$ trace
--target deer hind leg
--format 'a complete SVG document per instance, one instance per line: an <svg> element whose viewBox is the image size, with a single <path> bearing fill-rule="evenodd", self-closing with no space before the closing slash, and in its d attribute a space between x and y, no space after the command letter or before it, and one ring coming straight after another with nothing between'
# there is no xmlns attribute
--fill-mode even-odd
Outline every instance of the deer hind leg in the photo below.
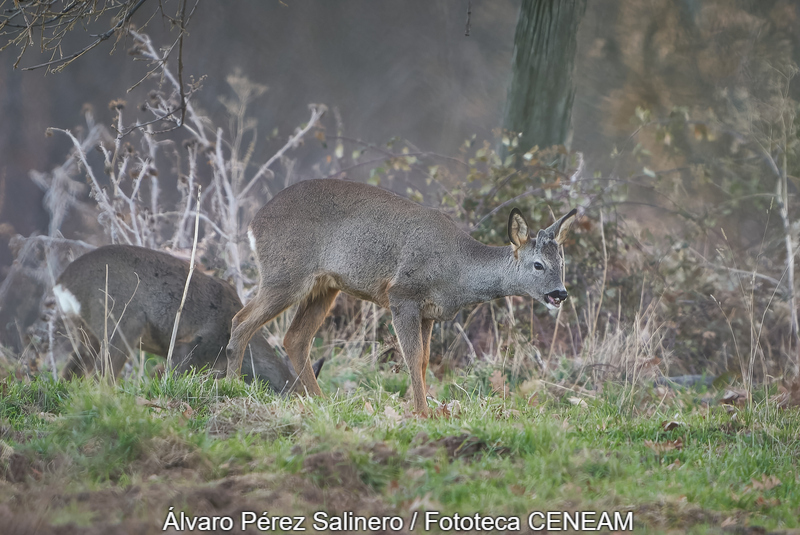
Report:
<svg viewBox="0 0 800 535"><path fill-rule="evenodd" d="M422 354L422 379L423 391L427 393L426 379L426 375L430 357L430 344L432 331L434 320L430 319L423 319L421 323L421 334L423 347Z"/></svg>
<svg viewBox="0 0 800 535"><path fill-rule="evenodd" d="M419 414L428 415L428 410L423 372L424 354L424 349L422 331L422 322L418 306L412 303L407 304L391 305L393 323L404 359L409 369L414 399L415 409Z"/></svg>
<svg viewBox="0 0 800 535"><path fill-rule="evenodd" d="M321 395L322 393L311 365L309 357L312 342L315 334L323 322L340 291L334 288L326 288L318 292L312 292L299 307L287 332L284 339L284 346L300 381L300 390L312 395Z"/></svg>
<svg viewBox="0 0 800 535"><path fill-rule="evenodd" d="M288 296L269 292L262 283L256 296L235 315L232 321L232 327L230 339L226 349L227 361L227 378L239 377L246 347L251 338L255 335L262 326L270 321L292 304L293 300Z"/></svg>

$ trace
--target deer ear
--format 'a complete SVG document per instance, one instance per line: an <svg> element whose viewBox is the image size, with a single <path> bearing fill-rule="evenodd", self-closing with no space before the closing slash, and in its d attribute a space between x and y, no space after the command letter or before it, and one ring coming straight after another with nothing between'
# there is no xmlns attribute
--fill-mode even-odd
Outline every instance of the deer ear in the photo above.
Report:
<svg viewBox="0 0 800 535"><path fill-rule="evenodd" d="M525 245L529 239L529 227L524 217L518 208L514 208L511 212L508 223L508 235L510 240L516 249L517 249Z"/></svg>
<svg viewBox="0 0 800 535"><path fill-rule="evenodd" d="M571 225L574 221L577 213L577 209L574 209L554 223L547 231L551 231L557 244L561 245L565 242Z"/></svg>

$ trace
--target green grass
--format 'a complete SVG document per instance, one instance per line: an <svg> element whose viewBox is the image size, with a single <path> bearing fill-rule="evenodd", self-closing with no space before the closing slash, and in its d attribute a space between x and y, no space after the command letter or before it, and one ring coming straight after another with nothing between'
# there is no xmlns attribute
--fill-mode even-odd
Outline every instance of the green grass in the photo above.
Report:
<svg viewBox="0 0 800 535"><path fill-rule="evenodd" d="M399 514L408 521L414 509L436 510L442 514L518 515L524 520L531 511L633 511L637 531L658 532L677 530L702 533L725 525L760 526L770 530L799 529L800 519L800 410L781 410L757 396L752 406L727 409L716 401L716 392L656 391L647 386L626 387L607 384L594 398L584 397L584 404L573 405L557 391L540 391L538 396L478 396L489 389L485 370L436 385L445 402L459 401L460 414L422 420L409 414L409 403L400 396L398 374L362 370L346 378L359 384L354 393L342 394L340 377L330 377L323 386L329 395L323 399L280 398L263 386L212 379L206 375L171 376L106 388L88 380L69 383L6 381L0 407L3 440L29 468L13 474L13 458L4 455L5 484L0 480L0 500L24 487L29 501L56 490L63 498L42 513L49 524L84 526L109 519L92 510L103 500L123 500L127 493L137 492L151 506L118 506L112 523L163 520L169 505L196 514L254 507L287 514L308 514L321 509L333 514L345 507L364 514ZM336 501L343 489L353 502ZM222 500L228 487L234 500ZM667 431L664 422L680 424ZM82 502L81 491L92 497Z"/></svg>

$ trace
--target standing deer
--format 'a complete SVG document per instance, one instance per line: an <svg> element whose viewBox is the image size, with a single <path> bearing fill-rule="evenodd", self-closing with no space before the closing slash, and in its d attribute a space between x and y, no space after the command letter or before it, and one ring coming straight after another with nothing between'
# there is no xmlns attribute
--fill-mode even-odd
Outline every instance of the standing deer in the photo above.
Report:
<svg viewBox="0 0 800 535"><path fill-rule="evenodd" d="M83 328L90 345L72 356L61 375L67 378L94 369L101 342L108 332L109 352L114 375L119 373L128 356L139 349L140 339L142 349L156 355L167 356L176 313L180 303L189 269L187 262L163 252L127 245L111 245L98 248L78 258L68 266L59 278L53 292L61 312ZM229 340L232 317L243 307L231 284L195 271L192 278L179 325L173 356L176 370L181 372L193 367L223 370L227 361L223 352ZM244 372L248 380L257 377L279 393L295 390L297 377L290 365L275 353L262 336L257 336L249 343L250 355L244 361ZM314 375L318 374L322 364L322 360L314 364ZM106 265L108 269L108 300L106 306Z"/></svg>
<svg viewBox="0 0 800 535"><path fill-rule="evenodd" d="M259 266L260 282L257 294L233 319L231 337L227 349L227 377L235 377L241 368L245 346L258 329L293 304L300 303L283 343L301 382L301 388L310 394L322 394L308 360L313 337L340 291L390 309L399 344L410 373L416 412L427 415L425 378L429 357L433 321L452 319L461 307L510 295L528 295L544 303L549 309L558 308L568 295L562 281L562 258L559 249L577 212L573 210L534 237L518 208L511 211L507 230L512 246L487 246L471 238L446 215L434 209L424 207L391 192L357 182L325 179L303 181L281 191L256 214L247 232Z"/></svg>

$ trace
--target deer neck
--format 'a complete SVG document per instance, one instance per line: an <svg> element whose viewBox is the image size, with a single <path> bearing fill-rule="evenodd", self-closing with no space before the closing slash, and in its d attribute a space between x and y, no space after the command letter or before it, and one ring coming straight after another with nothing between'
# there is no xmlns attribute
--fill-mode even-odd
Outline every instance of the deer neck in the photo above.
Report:
<svg viewBox="0 0 800 535"><path fill-rule="evenodd" d="M489 301L497 298L524 293L519 282L518 267L512 248L508 246L489 246L470 239L463 249L467 256L461 276L463 294L459 297L467 304Z"/></svg>

